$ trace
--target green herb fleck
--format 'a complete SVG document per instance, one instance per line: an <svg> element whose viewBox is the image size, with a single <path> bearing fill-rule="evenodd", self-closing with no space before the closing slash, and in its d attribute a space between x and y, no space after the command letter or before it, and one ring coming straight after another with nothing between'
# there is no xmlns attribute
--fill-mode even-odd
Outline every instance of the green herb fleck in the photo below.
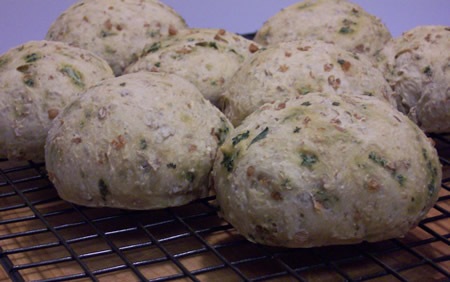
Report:
<svg viewBox="0 0 450 282"><path fill-rule="evenodd" d="M374 152L370 152L369 155L369 159L376 163L377 164L383 167L386 167L387 163L388 163L387 160L386 160L378 155Z"/></svg>
<svg viewBox="0 0 450 282"><path fill-rule="evenodd" d="M100 33L100 37L105 38L105 37L117 35L117 33L116 32L101 30Z"/></svg>
<svg viewBox="0 0 450 282"><path fill-rule="evenodd" d="M227 137L230 130L224 118L221 118L221 126L219 129L215 130L214 131L214 135L217 137L219 146L223 144L225 142L226 138Z"/></svg>
<svg viewBox="0 0 450 282"><path fill-rule="evenodd" d="M102 199L104 201L106 201L106 196L110 193L109 190L109 189L106 183L103 179L99 179L98 184L99 191Z"/></svg>
<svg viewBox="0 0 450 282"><path fill-rule="evenodd" d="M165 166L168 168L172 169L176 169L176 164L172 163L169 163Z"/></svg>
<svg viewBox="0 0 450 282"><path fill-rule="evenodd" d="M335 205L339 200L339 198L328 191L327 191L322 187L321 186L314 194L314 199L318 202L326 209L328 209Z"/></svg>
<svg viewBox="0 0 450 282"><path fill-rule="evenodd" d="M157 51L161 48L161 44L160 42L156 42L149 46L146 46L143 51L143 55L145 55L149 53L153 53Z"/></svg>
<svg viewBox="0 0 450 282"><path fill-rule="evenodd" d="M300 105L306 106L310 106L312 104L308 101L305 102Z"/></svg>
<svg viewBox="0 0 450 282"><path fill-rule="evenodd" d="M161 35L160 31L156 30L150 30L149 32L148 30L146 34L152 38L159 37Z"/></svg>
<svg viewBox="0 0 450 282"><path fill-rule="evenodd" d="M403 186L406 180L406 177L400 174L395 174L395 178L398 183L402 186Z"/></svg>
<svg viewBox="0 0 450 282"><path fill-rule="evenodd" d="M1 56L0 57L0 68L7 63L8 63L9 60L7 56L5 55Z"/></svg>
<svg viewBox="0 0 450 282"><path fill-rule="evenodd" d="M370 97L374 96L373 93L366 91L364 91L362 95L366 96L370 96Z"/></svg>
<svg viewBox="0 0 450 282"><path fill-rule="evenodd" d="M338 102L333 102L332 105L334 106L338 106L341 104Z"/></svg>
<svg viewBox="0 0 450 282"><path fill-rule="evenodd" d="M208 42L204 41L203 42L199 42L195 44L196 46L205 47L209 47L217 50L218 48L217 44L215 43L217 42L212 41Z"/></svg>
<svg viewBox="0 0 450 282"><path fill-rule="evenodd" d="M222 150L223 156L223 161L222 159L221 165L226 168L228 172L231 172L233 170L234 166L234 160L239 156L240 150L232 150L230 151Z"/></svg>
<svg viewBox="0 0 450 282"><path fill-rule="evenodd" d="M305 86L301 87L301 88L297 90L300 95L305 95L311 92L312 92L312 88L309 86Z"/></svg>
<svg viewBox="0 0 450 282"><path fill-rule="evenodd" d="M145 139L143 138L142 138L139 143L139 146L141 150L143 150L147 149L148 145Z"/></svg>
<svg viewBox="0 0 450 282"><path fill-rule="evenodd" d="M105 45L104 49L105 51L105 53L110 54L114 54L118 51L109 45Z"/></svg>
<svg viewBox="0 0 450 282"><path fill-rule="evenodd" d="M300 3L298 7L297 5L297 9L301 9L300 10L308 8L314 5L310 3L302 3L301 5Z"/></svg>
<svg viewBox="0 0 450 282"><path fill-rule="evenodd" d="M347 26L342 27L339 31L339 33L344 34L349 34L354 32L354 31L351 27Z"/></svg>
<svg viewBox="0 0 450 282"><path fill-rule="evenodd" d="M232 138L232 142L233 146L237 145L240 141L247 139L249 136L249 131L247 130L246 132L239 134L236 136Z"/></svg>
<svg viewBox="0 0 450 282"><path fill-rule="evenodd" d="M24 58L25 62L27 63L31 63L36 61L42 57L38 54L36 53L32 53L27 55Z"/></svg>
<svg viewBox="0 0 450 282"><path fill-rule="evenodd" d="M317 156L313 153L309 152L302 152L300 153L301 165L303 166L307 166L305 167L311 168L318 160Z"/></svg>
<svg viewBox="0 0 450 282"><path fill-rule="evenodd" d="M423 156L425 160L427 163L427 168L428 174L430 178L429 183L427 186L428 190L428 193L429 197L432 197L436 191L436 178L438 174L438 172L437 168L433 165L432 160L430 160L428 155L426 149L423 148L422 150Z"/></svg>
<svg viewBox="0 0 450 282"><path fill-rule="evenodd" d="M291 188L291 180L288 178L283 178L280 184L280 186L284 188L284 189L288 189Z"/></svg>
<svg viewBox="0 0 450 282"><path fill-rule="evenodd" d="M398 174L395 168L392 168L388 166L388 161L382 157L378 155L374 152L370 152L369 155L369 159L376 163L377 164L391 172L392 177L402 186L403 186L407 179L406 177L400 174Z"/></svg>
<svg viewBox="0 0 450 282"><path fill-rule="evenodd" d="M161 62L157 62L153 65L158 68L161 66Z"/></svg>
<svg viewBox="0 0 450 282"><path fill-rule="evenodd" d="M432 182L430 182L427 186L428 192L428 196L431 197L434 195L435 191L435 185L434 181Z"/></svg>
<svg viewBox="0 0 450 282"><path fill-rule="evenodd" d="M267 126L263 131L258 134L250 143L248 147L249 147L253 144L265 138L266 138L267 135L269 131L269 129Z"/></svg>
<svg viewBox="0 0 450 282"><path fill-rule="evenodd" d="M126 82L123 82L118 85L122 87L126 86Z"/></svg>
<svg viewBox="0 0 450 282"><path fill-rule="evenodd" d="M431 78L433 74L432 70L430 66L428 66L424 68L423 72L427 77Z"/></svg>
<svg viewBox="0 0 450 282"><path fill-rule="evenodd" d="M79 87L84 88L85 86L84 82L83 81L83 77L82 73L71 66L69 65L64 65L60 70L60 72L67 76L71 79L72 83Z"/></svg>
<svg viewBox="0 0 450 282"><path fill-rule="evenodd" d="M237 55L239 55L236 50L235 50L231 48L230 47L229 51Z"/></svg>
<svg viewBox="0 0 450 282"><path fill-rule="evenodd" d="M295 128L293 132L294 133L299 133L301 129L302 128L296 127Z"/></svg>
<svg viewBox="0 0 450 282"><path fill-rule="evenodd" d="M196 177L195 173L190 171L185 171L184 173L183 171L183 175L186 180L190 183L193 183Z"/></svg>
<svg viewBox="0 0 450 282"><path fill-rule="evenodd" d="M29 76L25 76L23 80L24 83L29 87L33 87L35 86L35 82L33 78Z"/></svg>

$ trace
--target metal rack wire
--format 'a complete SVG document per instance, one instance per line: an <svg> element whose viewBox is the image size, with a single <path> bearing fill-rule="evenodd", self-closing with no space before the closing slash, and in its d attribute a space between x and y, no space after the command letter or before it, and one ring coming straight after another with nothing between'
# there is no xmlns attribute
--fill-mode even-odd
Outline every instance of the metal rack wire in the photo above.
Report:
<svg viewBox="0 0 450 282"><path fill-rule="evenodd" d="M44 281L208 281L415 281L450 281L450 222L450 135L433 135L443 164L444 176L439 200L426 218L404 238L374 243L365 243L356 245L301 249L274 248L250 243L237 233L235 229L217 215L213 197L205 198L185 206L153 211L130 211L115 209L82 207L61 200L47 177L44 163L0 161L0 271L0 281L27 281L35 280Z"/></svg>

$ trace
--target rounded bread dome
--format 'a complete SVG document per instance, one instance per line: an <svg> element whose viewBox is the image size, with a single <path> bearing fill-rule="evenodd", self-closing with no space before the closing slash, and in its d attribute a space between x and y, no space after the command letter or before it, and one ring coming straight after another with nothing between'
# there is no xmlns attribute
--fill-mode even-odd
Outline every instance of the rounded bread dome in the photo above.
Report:
<svg viewBox="0 0 450 282"><path fill-rule="evenodd" d="M104 206L131 209L152 209L183 205L191 201L208 195L209 190L208 179L218 147L230 130L230 124L221 112L204 98L196 87L187 81L175 75L144 72L139 72L106 80L85 92L82 97L68 106L54 121L47 137L45 160L50 179L54 184L61 198L82 205L98 207Z"/></svg>
<svg viewBox="0 0 450 282"><path fill-rule="evenodd" d="M437 200L442 176L442 170L436 150L421 130L405 116L385 103L373 97L353 95L336 95L326 92L297 97L284 102L276 102L264 105L244 120L228 137L220 149L214 164L213 176L219 209L224 218L250 241L268 245L290 247L309 247L379 241L404 235L424 217Z"/></svg>
<svg viewBox="0 0 450 282"><path fill-rule="evenodd" d="M59 112L82 92L102 80L114 76L110 67L106 61L90 52L79 48L73 47L61 42L43 41L31 41L11 49L0 56L0 157L5 157L11 160L29 160L42 161L44 157L44 149L45 139L52 120L57 116Z"/></svg>
<svg viewBox="0 0 450 282"><path fill-rule="evenodd" d="M388 83L381 72L364 56L359 56L341 48L336 45L317 40L305 40L278 43L258 52L251 58L242 64L230 81L219 103L223 111L233 124L237 125L248 115L265 103L280 100L285 100L299 95L303 95L313 92L327 91L334 94L350 93L354 95L360 95L375 96L396 108L396 99Z"/></svg>
<svg viewBox="0 0 450 282"><path fill-rule="evenodd" d="M183 18L170 7L158 0L98 0L94 1L84 0L79 0L60 15L50 27L45 39L56 41L62 41L74 46L89 50L104 58L110 64L116 76L122 74L123 70L138 57L145 45L157 42L160 38L175 34L181 29L188 27Z"/></svg>
<svg viewBox="0 0 450 282"><path fill-rule="evenodd" d="M316 39L334 43L339 46L347 50L354 52L368 55L370 57L378 52L392 36L386 26L375 16L366 12L363 8L356 4L346 0L304 0L286 7L268 19L258 31L255 37L255 41L263 45L270 45L281 42L303 39Z"/></svg>
<svg viewBox="0 0 450 282"><path fill-rule="evenodd" d="M391 84L398 97L398 109L407 115L427 133L443 133L450 132L450 26L419 26L404 33L389 44L384 52L387 57L384 69L386 77Z"/></svg>
<svg viewBox="0 0 450 282"><path fill-rule="evenodd" d="M138 61L128 67L125 71L126 74L143 70L155 72L167 72L176 74L185 78L197 86L204 96L215 105L226 87L227 83L243 62L247 59L261 47L258 44L241 36L223 29L203 29L187 29L179 31L176 35L163 39L159 42L147 45Z"/></svg>

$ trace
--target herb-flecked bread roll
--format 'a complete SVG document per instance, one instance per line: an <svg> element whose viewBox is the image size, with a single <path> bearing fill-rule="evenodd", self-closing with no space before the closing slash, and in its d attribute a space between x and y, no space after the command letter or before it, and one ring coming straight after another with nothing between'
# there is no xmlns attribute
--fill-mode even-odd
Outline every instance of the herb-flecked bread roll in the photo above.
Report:
<svg viewBox="0 0 450 282"><path fill-rule="evenodd" d="M71 104L54 120L46 142L46 165L50 179L63 199L82 205L97 207L104 206L129 209L154 209L182 205L209 194L209 176L218 147L232 127L220 111L204 98L196 87L187 81L175 75L142 72L125 75L107 80L85 92L82 97Z"/></svg>
<svg viewBox="0 0 450 282"><path fill-rule="evenodd" d="M228 81L244 61L254 53L260 49L259 44L231 32L220 29L186 29L179 32L175 35L158 42L149 45L145 48L141 58L135 63L128 67L125 72L128 73L144 70L156 72L160 71L172 73L179 75L187 79L199 88L203 95L214 104L217 104L217 100L223 92Z"/></svg>
<svg viewBox="0 0 450 282"><path fill-rule="evenodd" d="M304 0L286 7L268 19L258 31L255 37L255 41L263 45L271 45L279 42L303 39L308 39L323 40L327 42L332 42L345 49L353 52L365 54L371 57L379 50L382 49L385 43L392 38L391 34L385 25L375 16L366 12L363 8L358 5L346 0Z"/></svg>
<svg viewBox="0 0 450 282"><path fill-rule="evenodd" d="M313 92L326 91L337 94L348 93L359 95L375 96L396 108L396 99L392 90L380 70L375 67L366 57L349 52L335 45L316 40L284 42L270 46L266 49L258 52L250 59L244 62L232 78L221 98L220 107L233 124L237 125L247 116L264 103L291 98L299 95L303 95Z"/></svg>
<svg viewBox="0 0 450 282"><path fill-rule="evenodd" d="M244 236L254 242L275 246L294 247L308 247L378 241L404 235L422 219L437 200L442 176L442 170L436 150L421 130L403 114L376 98L356 95L337 95L325 93L313 93L283 102L267 103L247 118L228 137L220 149L214 165L213 177L221 214Z"/></svg>
<svg viewBox="0 0 450 282"><path fill-rule="evenodd" d="M157 0L79 0L60 15L50 27L46 36L46 40L62 41L91 51L108 61L116 75L121 75L126 66L137 59L145 45L158 41L163 37L176 34L179 30L187 27L183 18L169 6Z"/></svg>
<svg viewBox="0 0 450 282"><path fill-rule="evenodd" d="M427 133L441 133L450 132L450 26L419 26L404 33L395 39L383 49L387 65L382 66L386 76L399 98L398 109L407 115Z"/></svg>
<svg viewBox="0 0 450 282"><path fill-rule="evenodd" d="M52 120L57 116L59 112L82 92L91 86L104 79L114 77L113 73L107 62L89 51L69 46L65 43L48 41L31 41L11 49L0 56L0 158L6 157L11 160L29 160L42 161L44 157L44 149L45 139Z"/></svg>

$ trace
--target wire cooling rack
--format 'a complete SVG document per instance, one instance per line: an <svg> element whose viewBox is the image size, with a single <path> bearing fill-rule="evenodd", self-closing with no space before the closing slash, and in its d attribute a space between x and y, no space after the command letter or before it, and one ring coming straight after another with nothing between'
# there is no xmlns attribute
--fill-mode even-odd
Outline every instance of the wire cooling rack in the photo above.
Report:
<svg viewBox="0 0 450 282"><path fill-rule="evenodd" d="M130 211L115 209L82 207L61 200L47 177L44 163L0 161L0 271L2 281L217 281L450 281L450 135L431 135L435 141L443 164L444 176L440 197L437 203L424 220L403 238L374 243L304 249L274 248L251 243L237 233L235 229L217 215L213 197L206 198L181 207L152 211Z"/></svg>

